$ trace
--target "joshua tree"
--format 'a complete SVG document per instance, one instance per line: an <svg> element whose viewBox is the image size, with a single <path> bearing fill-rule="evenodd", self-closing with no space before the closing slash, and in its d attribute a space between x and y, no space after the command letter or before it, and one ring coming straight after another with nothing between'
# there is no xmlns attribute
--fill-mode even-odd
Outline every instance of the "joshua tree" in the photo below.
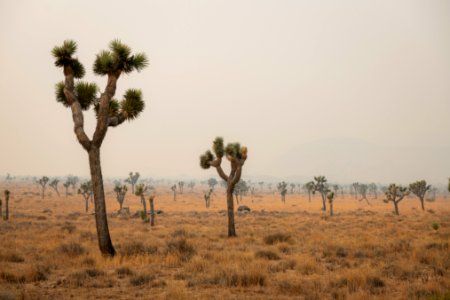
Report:
<svg viewBox="0 0 450 300"><path fill-rule="evenodd" d="M188 187L191 191L192 193L194 186L195 188L195 183L196 182L192 181L188 183Z"/></svg>
<svg viewBox="0 0 450 300"><path fill-rule="evenodd" d="M42 178L37 181L37 183L41 186L42 192L42 199L44 199L45 195L45 189L47 184L49 180L50 179L46 176L43 176Z"/></svg>
<svg viewBox="0 0 450 300"><path fill-rule="evenodd" d="M9 220L9 201L10 191L8 190L4 190L5 206L5 213L4 220Z"/></svg>
<svg viewBox="0 0 450 300"><path fill-rule="evenodd" d="M175 184L172 186L171 187L172 192L173 190L174 201L176 201L177 187Z"/></svg>
<svg viewBox="0 0 450 300"><path fill-rule="evenodd" d="M92 182L90 181L88 181L81 184L79 189L78 190L78 194L81 194L83 197L85 201L85 207L86 213L88 212L89 208L89 199L90 199L93 192Z"/></svg>
<svg viewBox="0 0 450 300"><path fill-rule="evenodd" d="M386 199L383 200L385 203L392 202L394 203L395 211L396 214L399 215L398 204L406 196L410 193L407 187L403 187L399 185L394 184L390 184L386 192L385 191Z"/></svg>
<svg viewBox="0 0 450 300"><path fill-rule="evenodd" d="M294 190L296 186L296 184L295 183L291 183L290 186L290 190L291 188L290 193L293 194L294 194Z"/></svg>
<svg viewBox="0 0 450 300"><path fill-rule="evenodd" d="M114 189L114 191L116 194L116 198L120 206L119 211L121 211L123 206L123 202L124 202L127 191L128 190L126 185L123 185L119 183L121 182L116 182Z"/></svg>
<svg viewBox="0 0 450 300"><path fill-rule="evenodd" d="M353 187L355 199L357 199L358 198L359 184L360 183L356 182L352 184L352 189Z"/></svg>
<svg viewBox="0 0 450 300"><path fill-rule="evenodd" d="M334 215L333 210L333 202L335 197L335 193L331 191L330 190L327 194L327 198L329 203L330 211L330 216L333 216Z"/></svg>
<svg viewBox="0 0 450 300"><path fill-rule="evenodd" d="M155 219L154 202L155 195L153 194L149 196L150 213L150 222L151 226L154 226Z"/></svg>
<svg viewBox="0 0 450 300"><path fill-rule="evenodd" d="M308 193L308 197L310 203L311 201L311 193L313 193L315 188L315 185L313 181L311 181L309 182L304 185L304 189L306 189Z"/></svg>
<svg viewBox="0 0 450 300"><path fill-rule="evenodd" d="M126 180L125 178L125 182L129 183L131 186L133 195L135 192L135 186L140 176L139 172L134 173L130 171L129 176Z"/></svg>
<svg viewBox="0 0 450 300"><path fill-rule="evenodd" d="M375 199L377 199L378 186L374 183L370 183L368 186L368 189L371 194L372 194Z"/></svg>
<svg viewBox="0 0 450 300"><path fill-rule="evenodd" d="M65 193L67 199L68 196L68 190L71 184L69 184L71 183L67 181L63 183L64 189L65 187Z"/></svg>
<svg viewBox="0 0 450 300"><path fill-rule="evenodd" d="M204 192L204 197L206 208L209 208L210 206L210 202L211 196L213 192L213 189L211 188L207 191L209 192Z"/></svg>
<svg viewBox="0 0 450 300"><path fill-rule="evenodd" d="M56 192L59 198L60 194L58 190L59 179L56 178L52 180L49 184L49 186L53 188Z"/></svg>
<svg viewBox="0 0 450 300"><path fill-rule="evenodd" d="M424 203L425 195L427 192L427 191L431 189L431 185L427 185L427 183L425 180L421 180L410 184L409 187L410 191L420 199L422 210L424 210Z"/></svg>
<svg viewBox="0 0 450 300"><path fill-rule="evenodd" d="M208 179L208 186L211 188L209 189L214 189L214 188L218 183L218 182L215 178L212 178Z"/></svg>
<svg viewBox="0 0 450 300"><path fill-rule="evenodd" d="M183 194L183 189L185 184L184 181L180 181L179 183L178 181L178 186L180 194Z"/></svg>
<svg viewBox="0 0 450 300"><path fill-rule="evenodd" d="M317 176L315 177L314 178L315 182L314 183L314 189L313 193L318 192L321 194L322 199L323 203L323 207L322 210L325 211L326 211L326 196L329 191L327 180L325 177L326 176Z"/></svg>
<svg viewBox="0 0 450 300"><path fill-rule="evenodd" d="M337 184L335 184L331 187L333 187L334 193L333 197L336 198L337 198L339 190L341 189L339 185Z"/></svg>
<svg viewBox="0 0 450 300"><path fill-rule="evenodd" d="M287 183L283 181L279 183L278 182L277 189L279 192L280 193L282 202L285 203L285 197L287 193Z"/></svg>
<svg viewBox="0 0 450 300"><path fill-rule="evenodd" d="M56 95L57 101L71 108L74 125L74 131L78 141L88 153L91 176L95 201L95 214L98 239L100 251L104 255L115 256L115 251L110 238L106 212L105 195L102 176L100 158L100 149L109 127L115 127L121 124L126 120L133 120L143 111L144 107L141 90L130 89L125 92L124 99L120 102L114 99L118 79L123 74L128 74L135 70L140 71L149 64L145 54L141 53L132 55L129 47L118 40L112 41L109 46L110 49L99 53L94 61L93 70L96 75L107 76L107 82L105 90L98 96L98 87L93 83L87 83L80 81L75 82L74 79L80 79L85 75L85 70L78 58L74 57L77 47L76 41L66 40L62 46L53 48L52 53L55 59L55 66L63 68L65 81L56 84ZM87 110L93 106L97 116L96 128L92 140L87 136L84 129L84 123L83 110Z"/></svg>
<svg viewBox="0 0 450 300"><path fill-rule="evenodd" d="M242 201L242 197L248 192L249 188L249 187L245 181L243 180L239 180L239 181L235 186L234 190L234 194L236 199L237 204L239 204L239 200Z"/></svg>
<svg viewBox="0 0 450 300"><path fill-rule="evenodd" d="M136 186L135 195L140 197L141 203L143 206L143 210L145 218L146 220L147 218L147 209L146 205L145 194L149 188L149 187L142 183Z"/></svg>
<svg viewBox="0 0 450 300"><path fill-rule="evenodd" d="M364 184L359 184L359 182L357 188L359 189L357 190L362 198L358 200L360 201L365 200L370 206L369 200L368 202L367 195L368 185Z"/></svg>
<svg viewBox="0 0 450 300"><path fill-rule="evenodd" d="M214 154L209 150L200 156L200 166L205 169L212 167L216 168L219 175L227 184L227 190L226 188L227 198L228 224L228 237L236 237L234 217L234 205L233 196L234 188L241 178L243 166L247 158L247 147L241 147L239 143L231 143L224 147L223 139L221 137L217 137L213 143L213 148ZM231 170L229 175L226 175L221 167L222 159L225 154L231 165Z"/></svg>
<svg viewBox="0 0 450 300"><path fill-rule="evenodd" d="M258 182L258 183L260 187L260 191L263 192L264 183L265 182L262 181Z"/></svg>

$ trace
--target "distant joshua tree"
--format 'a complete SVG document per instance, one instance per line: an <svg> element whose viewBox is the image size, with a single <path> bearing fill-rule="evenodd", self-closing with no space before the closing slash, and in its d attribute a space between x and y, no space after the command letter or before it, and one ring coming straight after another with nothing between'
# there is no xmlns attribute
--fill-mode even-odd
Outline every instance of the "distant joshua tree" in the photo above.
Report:
<svg viewBox="0 0 450 300"><path fill-rule="evenodd" d="M85 201L85 209L86 213L88 212L89 208L89 199L91 198L93 191L92 182L90 181L88 181L81 184L80 183L80 187L78 190L78 194L81 194L83 197Z"/></svg>
<svg viewBox="0 0 450 300"><path fill-rule="evenodd" d="M410 184L409 187L410 191L420 199L421 205L422 210L424 210L424 201L426 193L431 189L431 185L427 185L427 183L425 180L421 180Z"/></svg>
<svg viewBox="0 0 450 300"><path fill-rule="evenodd" d="M239 204L239 201L242 201L242 197L246 195L249 189L249 187L246 182L247 181L241 180L236 184L236 185L234 189L234 193L236 200L237 204Z"/></svg>
<svg viewBox="0 0 450 300"><path fill-rule="evenodd" d="M227 201L228 223L228 237L235 237L236 235L234 216L234 207L233 194L236 184L240 181L243 166L247 158L247 147L241 147L239 143L231 143L224 147L224 143L222 137L217 137L213 143L213 150L214 154L209 150L200 156L200 166L205 169L212 167L216 168L219 175L227 184ZM231 170L229 175L226 175L221 167L222 159L225 154L231 165Z"/></svg>
<svg viewBox="0 0 450 300"><path fill-rule="evenodd" d="M69 183L71 182L65 181L63 184L63 185L65 189L65 195L67 199L69 193L68 190L71 184Z"/></svg>
<svg viewBox="0 0 450 300"><path fill-rule="evenodd" d="M372 194L375 199L377 199L378 195L378 188L377 184L373 183L371 183L368 185L368 189L371 194Z"/></svg>
<svg viewBox="0 0 450 300"><path fill-rule="evenodd" d="M264 183L265 182L262 181L258 182L258 183L260 187L260 191L263 192Z"/></svg>
<svg viewBox="0 0 450 300"><path fill-rule="evenodd" d="M327 179L324 177L326 176L318 176L314 177L314 189L313 193L318 192L319 192L322 198L323 203L323 207L322 210L325 211L326 211L326 197L329 190L327 182Z"/></svg>
<svg viewBox="0 0 450 300"><path fill-rule="evenodd" d="M211 188L209 189L214 189L214 188L218 183L218 182L215 178L212 178L208 179L208 186Z"/></svg>
<svg viewBox="0 0 450 300"><path fill-rule="evenodd" d="M141 203L143 206L143 210L145 218L144 220L147 220L147 208L146 204L145 195L148 190L152 189L153 188L141 183L136 186L135 195L140 197Z"/></svg>
<svg viewBox="0 0 450 300"><path fill-rule="evenodd" d="M210 202L211 196L213 192L213 189L211 188L206 192L204 192L204 196L205 204L206 208L209 208L210 206Z"/></svg>
<svg viewBox="0 0 450 300"><path fill-rule="evenodd" d="M37 181L37 183L41 186L42 192L42 199L46 198L45 197L45 189L47 184L49 180L49 179L47 176L43 176L42 178Z"/></svg>
<svg viewBox="0 0 450 300"><path fill-rule="evenodd" d="M333 204L335 196L335 193L331 191L330 190L327 194L327 198L329 203L330 211L330 216L333 216L334 214L333 208Z"/></svg>
<svg viewBox="0 0 450 300"><path fill-rule="evenodd" d="M354 195L356 200L358 197L359 185L361 185L357 182L354 182L352 185L353 191L354 189Z"/></svg>
<svg viewBox="0 0 450 300"><path fill-rule="evenodd" d="M53 188L56 192L59 198L60 194L58 190L59 179L56 178L52 180L49 184L49 186Z"/></svg>
<svg viewBox="0 0 450 300"><path fill-rule="evenodd" d="M190 181L188 184L188 187L192 193L194 186L195 188L195 182L194 181Z"/></svg>
<svg viewBox="0 0 450 300"><path fill-rule="evenodd" d="M359 193L361 197L362 198L358 200L360 201L365 200L367 203L368 204L370 205L369 200L368 202L367 195L368 185L364 184L359 184L359 182L357 188L359 189L357 190Z"/></svg>
<svg viewBox="0 0 450 300"><path fill-rule="evenodd" d="M283 181L279 183L278 182L277 189L279 192L281 196L281 200L284 204L285 202L285 197L287 193L287 185L289 185L285 182Z"/></svg>
<svg viewBox="0 0 450 300"><path fill-rule="evenodd" d="M304 188L308 193L308 197L310 203L311 201L311 195L314 191L315 187L315 185L313 181L309 181L311 182L307 182L304 186Z"/></svg>
<svg viewBox="0 0 450 300"><path fill-rule="evenodd" d="M294 190L296 186L296 184L295 183L291 183L290 186L290 194L294 194Z"/></svg>
<svg viewBox="0 0 450 300"><path fill-rule="evenodd" d="M183 194L183 191L185 183L184 181L180 181L179 183L178 181L178 186L180 194Z"/></svg>
<svg viewBox="0 0 450 300"><path fill-rule="evenodd" d="M134 195L135 191L135 186L140 176L139 172L134 173L130 171L129 176L126 180L125 178L125 182L130 184L132 189L132 192Z"/></svg>
<svg viewBox="0 0 450 300"><path fill-rule="evenodd" d="M176 201L177 187L175 184L172 186L171 185L171 189L173 192L174 201Z"/></svg>
<svg viewBox="0 0 450 300"><path fill-rule="evenodd" d="M118 202L120 206L119 212L120 211L121 211L123 206L123 202L124 202L127 191L128 190L126 185L122 185L122 184L118 182L115 184L114 191L116 194L116 199Z"/></svg>
<svg viewBox="0 0 450 300"><path fill-rule="evenodd" d="M398 185L394 184L390 184L385 193L386 199L382 200L386 203L392 202L394 203L395 213L397 215L399 215L398 203L402 200L409 194L409 192L408 188Z"/></svg>
<svg viewBox="0 0 450 300"><path fill-rule="evenodd" d="M338 193L341 188L338 184L335 184L331 187L333 187L334 193L333 197L336 198L337 198L338 194Z"/></svg>

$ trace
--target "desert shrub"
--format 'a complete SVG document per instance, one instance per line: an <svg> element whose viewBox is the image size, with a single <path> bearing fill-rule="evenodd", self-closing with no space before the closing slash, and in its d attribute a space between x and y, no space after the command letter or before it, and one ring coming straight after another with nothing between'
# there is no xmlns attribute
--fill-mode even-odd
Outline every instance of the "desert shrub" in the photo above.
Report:
<svg viewBox="0 0 450 300"><path fill-rule="evenodd" d="M255 257L257 258L261 258L271 260L279 260L280 258L280 257L276 252L269 250L259 250L255 253Z"/></svg>
<svg viewBox="0 0 450 300"><path fill-rule="evenodd" d="M99 270L95 268L90 268L85 270L86 275L90 277L97 277L105 275L105 272L101 270Z"/></svg>
<svg viewBox="0 0 450 300"><path fill-rule="evenodd" d="M384 289L385 285L385 282L381 279L379 277L373 276L368 276L366 279L366 283L369 289L372 294L377 294L381 293Z"/></svg>
<svg viewBox="0 0 450 300"><path fill-rule="evenodd" d="M341 257L347 257L348 253L348 252L345 248L341 247L340 247L336 249L336 256Z"/></svg>
<svg viewBox="0 0 450 300"><path fill-rule="evenodd" d="M61 229L63 232L66 231L69 233L73 233L76 229L76 226L73 224L69 222L67 222L61 226Z"/></svg>
<svg viewBox="0 0 450 300"><path fill-rule="evenodd" d="M432 242L434 243L430 243L424 246L428 250L434 249L439 250L448 250L449 248L449 244L447 243L438 243Z"/></svg>
<svg viewBox="0 0 450 300"><path fill-rule="evenodd" d="M432 227L436 232L438 230L440 226L439 225L438 223L434 223L433 222Z"/></svg>
<svg viewBox="0 0 450 300"><path fill-rule="evenodd" d="M277 262L272 263L268 265L268 271L272 273L283 272L287 271L288 270L294 270L297 264L298 263L294 260L290 259L291 260L284 260Z"/></svg>
<svg viewBox="0 0 450 300"><path fill-rule="evenodd" d="M130 280L130 284L134 286L138 286L150 283L151 281L155 279L155 277L154 275L144 274L139 274L141 275L137 275L133 276Z"/></svg>
<svg viewBox="0 0 450 300"><path fill-rule="evenodd" d="M34 266L28 273L26 277L29 282L45 281L47 280L49 275L50 275L50 266L38 265L36 266Z"/></svg>
<svg viewBox="0 0 450 300"><path fill-rule="evenodd" d="M281 233L273 233L275 234L270 234L264 237L264 242L269 245L272 245L276 243L283 242L287 242L291 241L291 237L289 234Z"/></svg>
<svg viewBox="0 0 450 300"><path fill-rule="evenodd" d="M179 238L174 238L168 241L166 245L166 253L176 254L180 257L181 261L182 261L186 262L196 254L196 252L193 246L183 237L177 237Z"/></svg>
<svg viewBox="0 0 450 300"><path fill-rule="evenodd" d="M10 254L0 255L0 261L10 262L15 263L21 263L25 261L25 259L21 256L17 254L13 253Z"/></svg>
<svg viewBox="0 0 450 300"><path fill-rule="evenodd" d="M121 267L117 269L116 270L116 274L123 277L124 276L129 276L134 274L134 272L128 267Z"/></svg>
<svg viewBox="0 0 450 300"><path fill-rule="evenodd" d="M178 237L188 237L188 234L186 230L182 228L181 229L177 229L170 235L175 238Z"/></svg>
<svg viewBox="0 0 450 300"><path fill-rule="evenodd" d="M96 262L95 263L95 259L88 257L86 258L81 262L85 265L88 266L94 266Z"/></svg>
<svg viewBox="0 0 450 300"><path fill-rule="evenodd" d="M22 276L17 276L14 274L7 272L0 272L0 279L1 279L6 282L11 283L17 284L18 283L25 283L26 281L26 280L25 276L21 275Z"/></svg>
<svg viewBox="0 0 450 300"><path fill-rule="evenodd" d="M148 255L155 254L157 251L157 247L152 245L146 245L140 242L132 242L130 243L125 244L121 245L118 245L118 249L120 254L127 257L142 255Z"/></svg>
<svg viewBox="0 0 450 300"><path fill-rule="evenodd" d="M59 246L58 251L59 252L62 254L63 254L74 257L82 255L86 253L87 252L85 248L80 244L75 242L71 242L67 244L63 244Z"/></svg>

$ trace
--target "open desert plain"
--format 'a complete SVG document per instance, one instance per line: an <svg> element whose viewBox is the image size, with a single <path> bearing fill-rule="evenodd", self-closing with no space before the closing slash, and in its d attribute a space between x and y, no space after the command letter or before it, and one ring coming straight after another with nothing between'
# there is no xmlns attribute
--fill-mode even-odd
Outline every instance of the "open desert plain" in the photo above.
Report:
<svg viewBox="0 0 450 300"><path fill-rule="evenodd" d="M143 209L138 196L129 195L125 198L124 207L129 207L130 215L118 216L119 205L113 193L113 186L107 184L108 217L112 239L118 251L112 259L99 254L93 209L85 213L85 202L81 195L57 196L55 192L50 192L42 199L38 186L30 184L8 184L11 193L9 222L0 222L0 299L133 299L137 298L160 299L418 299L447 299L450 285L450 218L449 199L440 198L426 204L426 210L422 211L416 198L407 198L400 204L401 216L394 215L392 205L384 203L381 196L376 199L369 198L370 205L349 195L335 198L333 218L321 211L322 204L319 196L313 196L310 203L306 194L287 194L285 203L281 202L279 194L264 190L243 198L241 204L251 207L251 212L235 214L237 237L227 238L227 228L225 191L219 187L212 195L210 208L206 208L203 196L206 186L199 186L177 195L175 202L169 186L156 186L155 210L163 210L156 216L154 227L134 214Z"/></svg>

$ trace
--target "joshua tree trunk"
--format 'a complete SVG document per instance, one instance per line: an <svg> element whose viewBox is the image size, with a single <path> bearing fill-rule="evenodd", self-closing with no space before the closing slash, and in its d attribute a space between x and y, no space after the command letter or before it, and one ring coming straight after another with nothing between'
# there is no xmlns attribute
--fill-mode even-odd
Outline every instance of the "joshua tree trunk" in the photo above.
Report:
<svg viewBox="0 0 450 300"><path fill-rule="evenodd" d="M228 236L231 237L236 237L235 223L234 218L234 198L233 200L234 185L231 185L231 183L228 183L227 192L227 203L228 223Z"/></svg>
<svg viewBox="0 0 450 300"><path fill-rule="evenodd" d="M321 192L322 202L323 200L323 206L322 210L325 211L326 211L326 202L325 197L326 197L324 193Z"/></svg>
<svg viewBox="0 0 450 300"><path fill-rule="evenodd" d="M147 208L144 194L142 194L141 197L141 201L143 205L143 209L145 218L147 218Z"/></svg>
<svg viewBox="0 0 450 300"><path fill-rule="evenodd" d="M89 197L85 197L85 210L87 214L89 210Z"/></svg>
<svg viewBox="0 0 450 300"><path fill-rule="evenodd" d="M333 216L334 215L333 210L333 202L331 202L329 203L330 209L330 216Z"/></svg>
<svg viewBox="0 0 450 300"><path fill-rule="evenodd" d="M6 192L4 193L5 199L5 220L8 220L9 218L9 192L4 191Z"/></svg>
<svg viewBox="0 0 450 300"><path fill-rule="evenodd" d="M422 197L420 197L421 207L423 211L424 209L424 198Z"/></svg>
<svg viewBox="0 0 450 300"><path fill-rule="evenodd" d="M239 204L239 199L238 195L235 195L236 203Z"/></svg>
<svg viewBox="0 0 450 300"><path fill-rule="evenodd" d="M395 212L397 216L398 214L399 216L398 202L394 201Z"/></svg>
<svg viewBox="0 0 450 300"><path fill-rule="evenodd" d="M152 197L149 198L150 208L150 225L153 226L154 226L155 215L154 208L154 198Z"/></svg>
<svg viewBox="0 0 450 300"><path fill-rule="evenodd" d="M311 202L311 193L312 192L308 191L309 202Z"/></svg>
<svg viewBox="0 0 450 300"><path fill-rule="evenodd" d="M106 212L105 195L104 191L101 167L100 162L100 149L92 145L88 152L92 184L95 202L94 201L95 209L95 215L99 246L102 253L107 254L113 256L115 255L115 250L112 244L110 236L109 231Z"/></svg>
<svg viewBox="0 0 450 300"><path fill-rule="evenodd" d="M65 196L67 199L68 196L68 192L69 186L67 187L65 187Z"/></svg>

